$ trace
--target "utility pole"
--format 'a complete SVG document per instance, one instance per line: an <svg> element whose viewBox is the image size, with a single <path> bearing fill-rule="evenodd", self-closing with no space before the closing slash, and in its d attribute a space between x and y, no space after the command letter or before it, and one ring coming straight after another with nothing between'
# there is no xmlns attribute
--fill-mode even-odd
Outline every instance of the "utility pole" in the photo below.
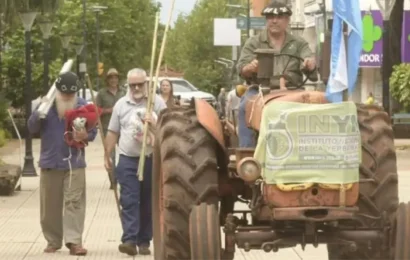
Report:
<svg viewBox="0 0 410 260"><path fill-rule="evenodd" d="M393 66L398 65L402 62L402 57L401 53L402 47L402 36L404 9L404 0L395 0L392 4L390 19L390 35L389 39L390 45L390 56L391 62L390 73L389 78L393 70ZM394 98L390 97L390 112L394 113L401 108L401 104Z"/></svg>
<svg viewBox="0 0 410 260"><path fill-rule="evenodd" d="M3 14L0 10L0 91L4 90L3 89L3 79L2 68L2 64L3 46L3 27L2 22L3 18ZM1 8L1 4L0 2L0 6Z"/></svg>
<svg viewBox="0 0 410 260"><path fill-rule="evenodd" d="M323 12L324 28L324 33L328 32L328 26L327 15L327 11L326 0L322 0L323 8Z"/></svg>
<svg viewBox="0 0 410 260"><path fill-rule="evenodd" d="M100 40L100 33L99 16L99 12L96 12L96 43L97 41L96 48L96 62L97 72L96 83L96 87L97 91L99 91L99 87L100 83L99 82L100 78L98 68L100 61L99 63L100 50L99 52Z"/></svg>
<svg viewBox="0 0 410 260"><path fill-rule="evenodd" d="M32 82L32 61L31 56L32 54L31 49L32 45L31 34L33 24L38 13L36 12L25 12L19 14L24 27L25 33L25 74L26 80L24 88L25 114L25 152L24 163L22 171L22 176L27 177L33 177L38 176L34 164L34 160L32 146L32 137L28 129L28 118L31 114L31 103L33 95Z"/></svg>
<svg viewBox="0 0 410 260"><path fill-rule="evenodd" d="M84 70L86 71L87 55L87 32L86 19L87 7L86 0L82 0L83 14L82 20L83 30L83 60L82 58ZM85 73L81 73L82 85L82 96L85 100L86 96L86 87ZM82 70L80 69L79 69L80 71Z"/></svg>
<svg viewBox="0 0 410 260"><path fill-rule="evenodd" d="M100 34L100 23L99 25L100 11L101 13L104 9L105 10L109 8L106 6L102 6L96 5L91 7L92 11L95 12L96 16L96 63L96 69L97 73L96 82L96 89L98 92L100 83L99 82L99 77L98 65L100 61L99 58L100 52L99 54Z"/></svg>

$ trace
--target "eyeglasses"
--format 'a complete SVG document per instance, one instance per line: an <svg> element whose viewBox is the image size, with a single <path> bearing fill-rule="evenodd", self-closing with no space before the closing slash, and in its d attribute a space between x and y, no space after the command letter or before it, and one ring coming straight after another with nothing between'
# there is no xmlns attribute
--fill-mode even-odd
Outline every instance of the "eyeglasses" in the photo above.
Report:
<svg viewBox="0 0 410 260"><path fill-rule="evenodd" d="M140 83L128 83L128 86L131 88L136 88L138 86L140 88L144 87L146 83L147 82L144 82Z"/></svg>

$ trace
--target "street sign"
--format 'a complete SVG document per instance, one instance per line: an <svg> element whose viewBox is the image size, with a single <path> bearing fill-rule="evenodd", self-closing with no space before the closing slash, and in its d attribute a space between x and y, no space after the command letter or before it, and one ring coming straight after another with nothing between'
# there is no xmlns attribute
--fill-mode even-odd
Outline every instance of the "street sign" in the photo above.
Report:
<svg viewBox="0 0 410 260"><path fill-rule="evenodd" d="M264 28L266 24L266 20L265 17L251 17L250 20L250 29L262 29ZM244 30L248 29L247 28L247 18L245 17L238 17L237 20L237 29Z"/></svg>

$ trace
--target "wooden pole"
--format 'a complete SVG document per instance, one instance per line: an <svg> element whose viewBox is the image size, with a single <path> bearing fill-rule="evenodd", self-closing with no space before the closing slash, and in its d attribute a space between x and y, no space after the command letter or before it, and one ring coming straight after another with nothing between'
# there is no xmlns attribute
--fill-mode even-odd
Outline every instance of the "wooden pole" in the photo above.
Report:
<svg viewBox="0 0 410 260"><path fill-rule="evenodd" d="M88 74L85 75L87 81L87 85L90 91L93 104L95 105L97 113L98 113L98 123L99 127L98 127L101 139L103 145L104 153L104 157L107 150L106 149L105 138L102 127L100 115L98 112L98 108L96 102L95 96L94 96L92 84L90 78ZM115 188L113 190L118 212L118 213L121 220L121 211L118 194L117 187L113 187ZM112 176L113 172L109 173L111 172L107 171L110 182L112 182Z"/></svg>
<svg viewBox="0 0 410 260"><path fill-rule="evenodd" d="M172 0L170 9L169 13L169 17L168 21L166 25L160 52L157 65L155 78L154 85L150 86L148 99L147 104L147 108L146 115L151 115L153 108L156 94L156 90L160 69L164 53L167 37L167 35L172 18L172 16L175 4L175 0ZM139 163L138 170L138 176L140 181L143 181L143 175L145 164L146 145L148 133L148 122L145 122L144 125L143 137L142 146ZM154 41L156 37L154 34ZM152 76L150 81L152 81Z"/></svg>

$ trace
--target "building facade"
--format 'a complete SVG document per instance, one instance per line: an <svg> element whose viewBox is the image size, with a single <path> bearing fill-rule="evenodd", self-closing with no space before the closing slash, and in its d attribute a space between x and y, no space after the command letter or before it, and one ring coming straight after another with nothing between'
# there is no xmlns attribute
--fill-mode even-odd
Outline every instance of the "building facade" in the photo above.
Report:
<svg viewBox="0 0 410 260"><path fill-rule="evenodd" d="M383 25L385 1L367 0L360 0L360 5L362 18L363 32L363 48L361 56L359 75L357 82L357 86L351 98L354 102L365 102L370 92L374 95L376 103L382 104L382 82L381 69L383 57ZM310 42L314 49L317 50L318 43L323 39L324 27L320 24L324 23L323 14L323 0L305 0L304 10L305 16L305 35L314 40ZM410 2L405 0L405 8L403 20L402 45L402 62L410 62ZM326 13L327 19L332 19L333 12L331 0L326 0Z"/></svg>

